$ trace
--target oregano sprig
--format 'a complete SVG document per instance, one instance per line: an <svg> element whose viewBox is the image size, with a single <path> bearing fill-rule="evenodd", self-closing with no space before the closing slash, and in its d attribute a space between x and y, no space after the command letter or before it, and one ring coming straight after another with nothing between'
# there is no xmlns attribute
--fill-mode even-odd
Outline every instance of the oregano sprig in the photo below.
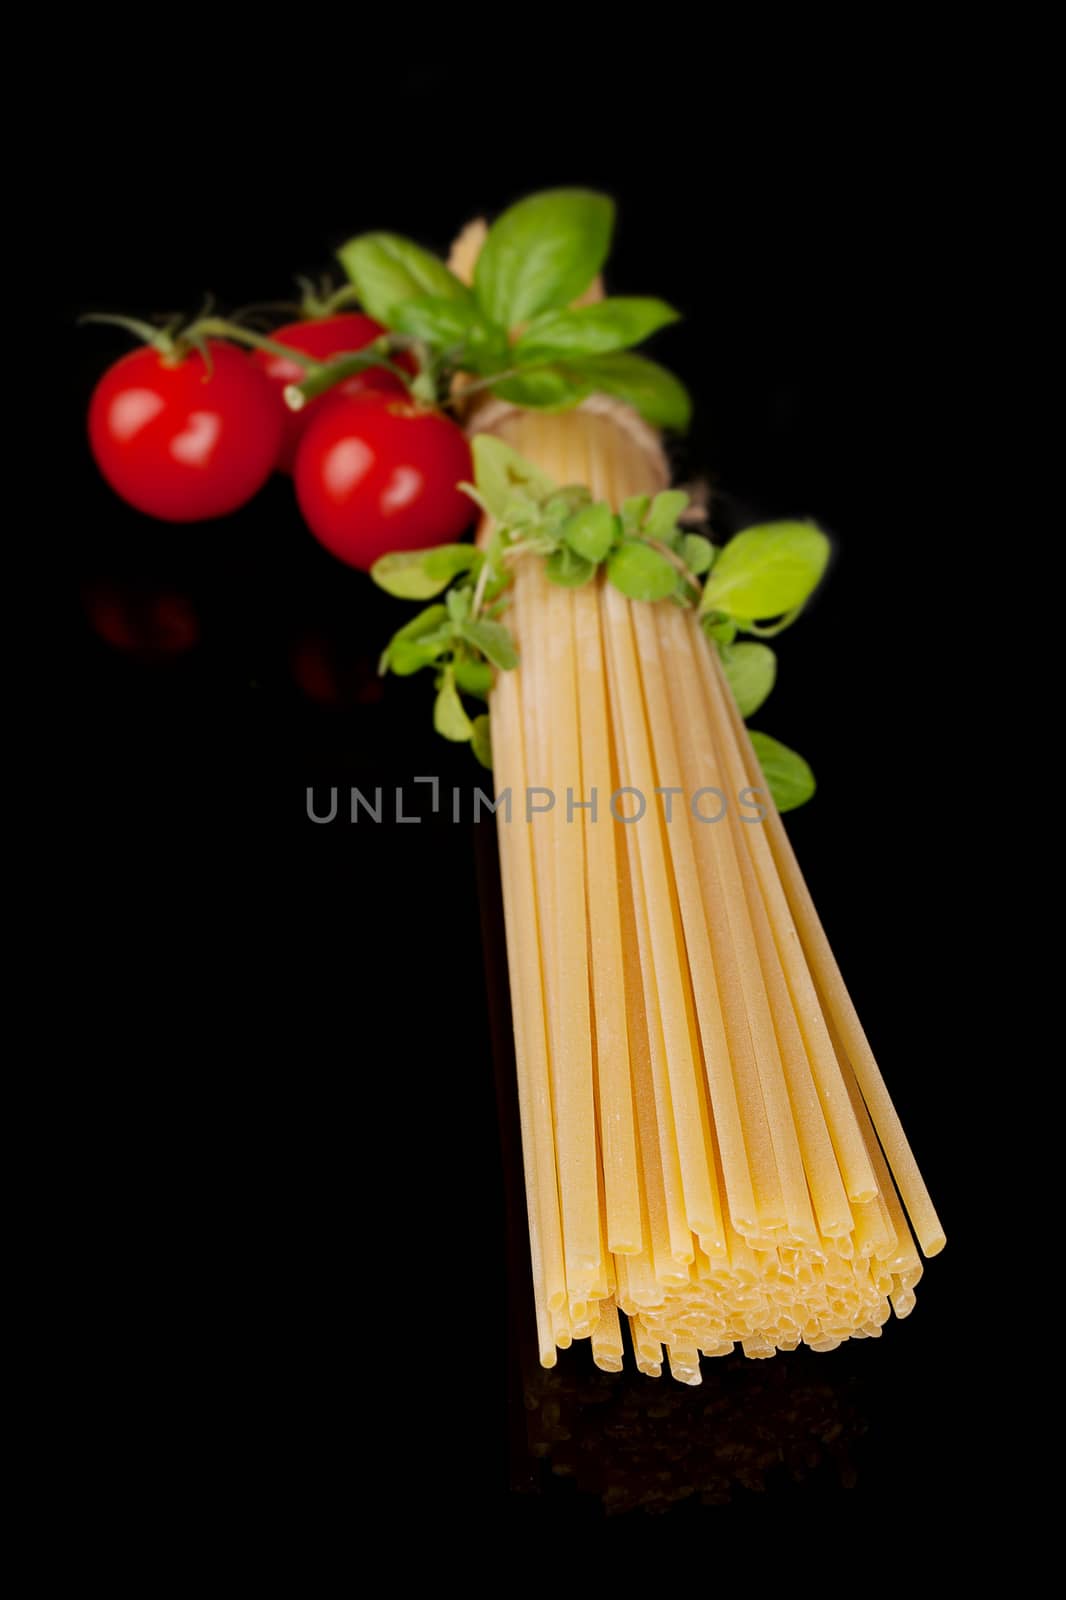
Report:
<svg viewBox="0 0 1066 1600"><path fill-rule="evenodd" d="M827 536L808 522L778 522L744 530L719 550L705 537L682 526L689 498L681 489L627 499L618 513L582 485L559 485L499 438L485 434L473 438L474 483L460 485L493 522L486 545L457 544L385 555L371 568L374 582L398 598L433 601L394 635L381 656L380 671L406 676L423 669L433 670L436 690L433 725L449 741L470 742L479 761L491 765L487 714L469 714L462 697L486 700L495 670L509 671L519 663L514 640L502 617L515 564L522 558L543 558L548 579L564 587L582 587L600 574L631 600L697 606L704 631L719 652L725 675L745 719L762 705L776 681L776 656L761 639L737 641L738 632L765 636L794 622L822 576L830 552ZM767 781L781 811L802 804L814 791L814 777L803 758L767 735L753 734Z"/></svg>

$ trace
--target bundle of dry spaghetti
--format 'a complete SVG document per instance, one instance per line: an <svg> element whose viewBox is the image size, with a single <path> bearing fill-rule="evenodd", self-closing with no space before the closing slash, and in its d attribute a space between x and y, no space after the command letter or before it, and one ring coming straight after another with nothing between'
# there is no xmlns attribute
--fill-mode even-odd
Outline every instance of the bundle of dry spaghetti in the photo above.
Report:
<svg viewBox="0 0 1066 1600"><path fill-rule="evenodd" d="M540 1361L548 1367L573 1340L588 1337L600 1368L622 1367L624 1314L640 1371L658 1376L665 1348L674 1377L698 1384L701 1354L767 1356L801 1344L828 1351L845 1339L878 1337L890 1314L908 1315L925 1256L943 1248L944 1234L846 990L721 669L693 613L670 603L631 602L601 580L573 590L549 583L539 559L517 561L509 623L519 643L519 670L499 673L491 702L496 791L512 795L498 819ZM582 483L611 504L665 487L665 466L655 435L622 407L592 402L576 412L552 416L499 407L479 420L562 484ZM753 789L766 814L760 822L739 798Z"/></svg>

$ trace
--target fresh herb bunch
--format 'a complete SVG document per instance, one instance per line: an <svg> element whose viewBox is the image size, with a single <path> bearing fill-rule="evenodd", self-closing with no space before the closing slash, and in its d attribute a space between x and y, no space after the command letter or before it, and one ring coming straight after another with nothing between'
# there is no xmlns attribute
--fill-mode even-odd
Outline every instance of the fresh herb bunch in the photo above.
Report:
<svg viewBox="0 0 1066 1600"><path fill-rule="evenodd" d="M594 304L572 307L602 268L610 249L616 208L608 196L580 189L560 189L533 194L505 211L489 229L477 260L472 288L466 285L437 257L407 238L384 232L362 233L337 252L366 312L392 331L361 355L331 364L329 382L405 347L413 350L420 370L411 387L416 398L432 404L488 391L524 408L568 409L593 392L614 396L632 406L654 426L684 431L692 409L684 385L661 366L631 350L679 315L662 300L649 297L606 298ZM322 374L296 391L307 398L329 385Z"/></svg>
<svg viewBox="0 0 1066 1600"><path fill-rule="evenodd" d="M437 688L433 725L446 739L470 742L480 762L492 766L488 715L468 715L462 696L487 700L494 669L511 671L519 661L513 637L503 621L514 564L523 557L542 557L548 579L565 587L580 587L600 574L630 600L697 606L704 631L717 649L741 714L747 719L764 703L777 677L774 651L759 639L737 641L738 634L773 636L795 621L821 579L829 554L829 541L819 528L803 522L777 522L742 530L719 551L709 539L680 525L689 497L679 489L628 499L618 514L582 485L560 486L504 442L490 435L477 435L472 444L476 483L462 486L494 524L484 548L461 543L387 555L375 562L371 576L388 593L408 600L435 600L395 634L381 656L380 671L405 676L431 668ZM768 736L753 731L752 738L775 803L782 812L802 804L814 793L814 777L804 758Z"/></svg>

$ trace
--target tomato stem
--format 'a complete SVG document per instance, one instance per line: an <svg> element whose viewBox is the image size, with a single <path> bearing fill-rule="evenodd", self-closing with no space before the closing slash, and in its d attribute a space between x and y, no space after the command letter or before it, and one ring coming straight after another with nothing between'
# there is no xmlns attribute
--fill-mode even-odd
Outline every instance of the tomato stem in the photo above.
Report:
<svg viewBox="0 0 1066 1600"><path fill-rule="evenodd" d="M331 315L346 307L359 307L362 303L360 294L354 285L348 284L330 293L323 303L325 315Z"/></svg>
<svg viewBox="0 0 1066 1600"><path fill-rule="evenodd" d="M328 315L326 302L312 281L305 276L297 275L294 280L300 292L301 298L299 310L301 317L310 320L316 320Z"/></svg>
<svg viewBox="0 0 1066 1600"><path fill-rule="evenodd" d="M190 342L203 337L225 338L293 361L306 369L309 375L324 369L324 364L303 352L253 331L245 326L222 319L208 317L197 320L180 337Z"/></svg>
<svg viewBox="0 0 1066 1600"><path fill-rule="evenodd" d="M154 348L163 356L174 356L177 350L177 344L171 333L169 328L161 328L142 320L122 315L89 313L81 316L77 319L79 325L86 324L98 324L118 326L133 334L138 339Z"/></svg>
<svg viewBox="0 0 1066 1600"><path fill-rule="evenodd" d="M302 317L309 320L317 320L329 317L345 307L361 306L362 300L354 284L346 284L335 290L329 277L324 277L317 287L308 277L296 276L295 281L301 292L301 303L298 309Z"/></svg>
<svg viewBox="0 0 1066 1600"><path fill-rule="evenodd" d="M300 383L288 385L284 391L285 401L291 410L298 411L308 402L351 376L372 367L384 368L399 378L409 390L412 386L411 375L390 359L390 353L397 348L406 348L408 343L403 336L384 335L359 351L338 357L326 363L307 363L311 369Z"/></svg>
<svg viewBox="0 0 1066 1600"><path fill-rule="evenodd" d="M304 307L299 301L254 301L238 308L231 313L231 320L243 324L245 318L270 313L283 313L290 319L304 315Z"/></svg>

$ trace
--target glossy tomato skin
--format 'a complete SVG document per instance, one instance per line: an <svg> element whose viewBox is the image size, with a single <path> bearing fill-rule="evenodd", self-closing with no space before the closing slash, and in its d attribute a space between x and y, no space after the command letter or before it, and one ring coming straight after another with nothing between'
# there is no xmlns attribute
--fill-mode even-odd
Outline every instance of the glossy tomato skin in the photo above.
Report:
<svg viewBox="0 0 1066 1600"><path fill-rule="evenodd" d="M385 332L381 324L361 313L348 313L292 323L271 332L270 338L320 360L358 351ZM307 427L324 403L326 395L310 402L298 413L289 409L282 398L286 385L300 383L306 370L297 362L271 352L255 350L251 358L276 389L283 419L283 440L278 466L283 471L292 472L297 446ZM373 390L401 395L406 391L403 382L385 367L374 367L354 375L329 393L351 395Z"/></svg>
<svg viewBox="0 0 1066 1600"><path fill-rule="evenodd" d="M134 351L116 362L101 378L91 398L88 422L90 445L101 472L116 493L139 510L164 521L189 522L222 516L239 508L257 492L274 468L281 442L282 422L271 386L243 352L224 342L209 340L210 366L194 351L175 361L148 346Z"/></svg>
<svg viewBox="0 0 1066 1600"><path fill-rule="evenodd" d="M472 472L470 449L461 428L440 413L370 392L350 397L329 395L301 441L293 470L299 507L312 533L331 552L350 565L366 571L380 555L395 550L416 549L453 541L471 523L474 507L456 485L471 480Z"/></svg>

